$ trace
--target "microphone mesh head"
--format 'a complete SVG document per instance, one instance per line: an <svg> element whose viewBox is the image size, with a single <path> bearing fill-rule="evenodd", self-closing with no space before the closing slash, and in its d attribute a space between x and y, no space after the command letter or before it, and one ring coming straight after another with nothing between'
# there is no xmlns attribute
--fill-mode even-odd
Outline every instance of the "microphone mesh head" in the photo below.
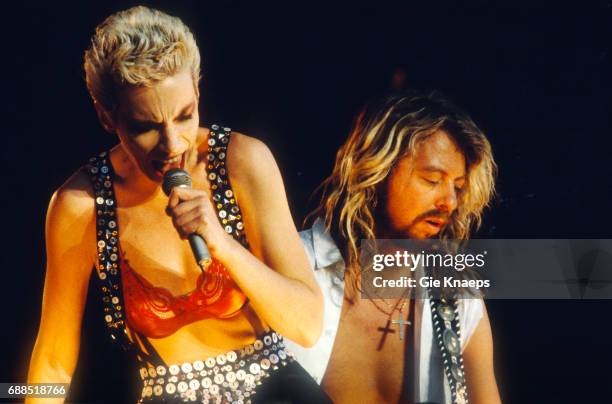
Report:
<svg viewBox="0 0 612 404"><path fill-rule="evenodd" d="M184 170L178 168L174 168L167 171L164 175L162 186L163 190L166 195L169 195L172 189L177 186L181 186L191 188L192 183L189 173Z"/></svg>

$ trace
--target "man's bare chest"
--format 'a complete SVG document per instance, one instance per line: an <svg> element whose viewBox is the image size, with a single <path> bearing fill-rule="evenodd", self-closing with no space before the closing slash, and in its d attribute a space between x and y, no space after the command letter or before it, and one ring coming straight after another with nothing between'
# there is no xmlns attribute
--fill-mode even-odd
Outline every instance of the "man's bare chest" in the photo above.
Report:
<svg viewBox="0 0 612 404"><path fill-rule="evenodd" d="M406 402L402 397L405 393L406 364L412 363L412 358L407 357L410 351L405 348L412 343L412 334L411 325L401 324L406 322L411 306L405 301L395 305L396 301L390 301L390 308L382 301L376 301L377 305L370 301L357 298L353 305L345 301L334 347L322 385L335 402ZM401 326L403 331L400 339Z"/></svg>

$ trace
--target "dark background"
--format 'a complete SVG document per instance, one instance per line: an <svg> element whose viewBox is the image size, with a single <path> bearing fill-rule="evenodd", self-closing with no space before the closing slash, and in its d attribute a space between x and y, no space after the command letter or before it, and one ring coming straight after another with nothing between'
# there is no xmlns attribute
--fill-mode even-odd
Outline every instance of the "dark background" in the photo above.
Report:
<svg viewBox="0 0 612 404"><path fill-rule="evenodd" d="M217 122L264 140L276 155L298 227L313 204L307 200L318 184L330 173L336 150L346 138L353 119L364 101L389 89L394 73L403 72L406 87L439 89L465 107L490 138L499 167L498 196L487 216L479 237L510 238L611 238L612 209L611 154L611 75L612 2L545 3L429 2L427 6L409 2L337 5L332 2L266 5L257 2L134 2L102 1L77 4L14 4L2 12L2 144L4 245L2 251L3 347L0 351L0 382L24 382L39 319L44 272L44 219L48 200L55 189L90 156L115 144L115 139L101 130L83 81L82 54L96 25L112 12L145 3L181 17L195 32L203 58L201 114L203 125ZM488 301L494 335L498 382L505 403L612 403L612 340L609 326L612 301ZM130 371L93 331L84 331L81 361L74 380L81 383L84 401L88 393L104 396L120 391ZM88 306L85 329L102 326L100 311Z"/></svg>

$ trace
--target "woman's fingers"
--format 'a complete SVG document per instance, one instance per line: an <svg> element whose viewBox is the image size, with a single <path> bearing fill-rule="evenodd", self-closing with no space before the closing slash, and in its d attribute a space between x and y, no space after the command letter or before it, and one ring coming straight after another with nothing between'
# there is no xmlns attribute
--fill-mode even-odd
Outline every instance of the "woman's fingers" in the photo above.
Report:
<svg viewBox="0 0 612 404"><path fill-rule="evenodd" d="M169 200L166 211L171 217L174 212L175 214L177 207L179 210L179 214L190 209L191 205L190 204L183 208L182 206L186 203L194 200L200 198L209 199L209 195L208 192L201 190L186 188L176 187L172 189L172 190L169 196Z"/></svg>
<svg viewBox="0 0 612 404"><path fill-rule="evenodd" d="M186 238L189 234L196 233L203 235L208 224L212 220L216 220L216 215L206 192L198 190L188 189L182 189L174 188L171 194L167 209L167 213L172 217L173 223L182 238Z"/></svg>

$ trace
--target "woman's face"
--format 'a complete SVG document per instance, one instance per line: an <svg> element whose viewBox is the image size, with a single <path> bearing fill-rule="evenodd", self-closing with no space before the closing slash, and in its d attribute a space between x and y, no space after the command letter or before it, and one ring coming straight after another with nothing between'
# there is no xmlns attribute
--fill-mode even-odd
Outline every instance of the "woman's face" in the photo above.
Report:
<svg viewBox="0 0 612 404"><path fill-rule="evenodd" d="M156 182L160 182L165 172L172 168L184 168L190 171L189 163L195 161L192 157L197 155L199 127L198 96L191 75L187 70L161 81L150 87L127 87L119 95L118 107L114 119L114 129L120 139L122 146L132 160L148 178Z"/></svg>

